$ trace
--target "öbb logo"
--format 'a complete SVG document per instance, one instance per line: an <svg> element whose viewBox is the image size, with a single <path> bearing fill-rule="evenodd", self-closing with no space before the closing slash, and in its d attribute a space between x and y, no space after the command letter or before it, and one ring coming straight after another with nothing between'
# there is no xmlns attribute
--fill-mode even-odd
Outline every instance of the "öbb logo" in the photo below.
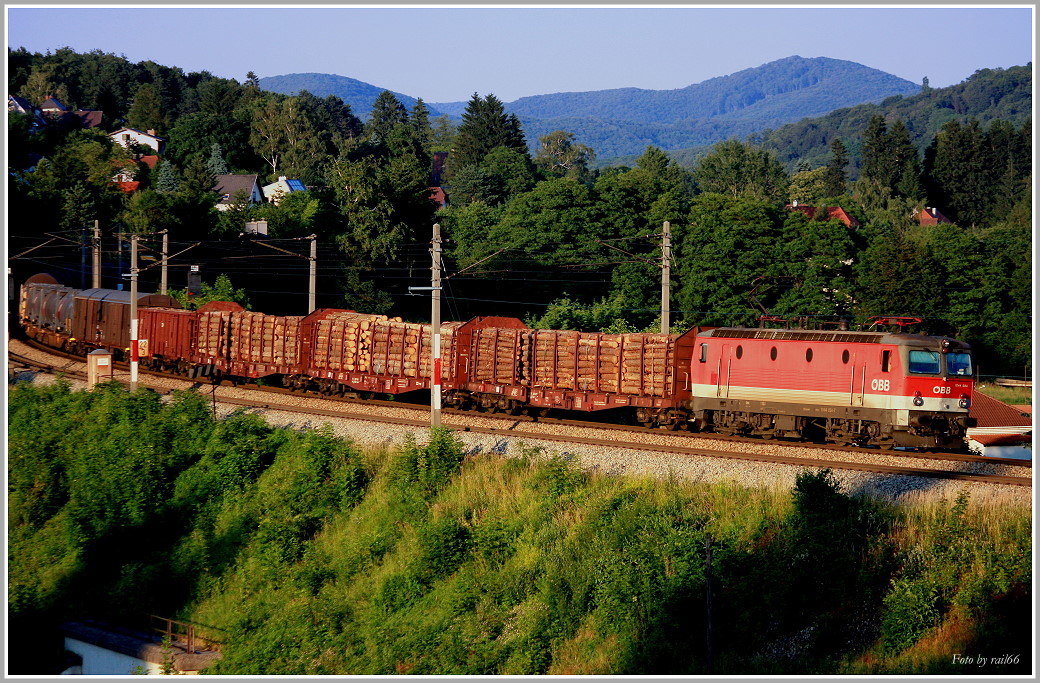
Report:
<svg viewBox="0 0 1040 683"><path fill-rule="evenodd" d="M952 387L946 386L935 386L932 390L934 394L941 395L948 395L952 393Z"/></svg>

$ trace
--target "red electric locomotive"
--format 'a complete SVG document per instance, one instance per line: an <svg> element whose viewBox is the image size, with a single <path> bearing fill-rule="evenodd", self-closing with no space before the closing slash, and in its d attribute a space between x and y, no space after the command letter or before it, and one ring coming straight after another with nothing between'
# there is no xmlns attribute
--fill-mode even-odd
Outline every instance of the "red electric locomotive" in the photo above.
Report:
<svg viewBox="0 0 1040 683"><path fill-rule="evenodd" d="M974 381L970 345L952 339L925 335L873 332L719 328L701 333L690 373L693 380L692 418L698 428L722 432L774 436L791 436L892 446L956 448L962 446L966 430L974 421L968 417Z"/></svg>

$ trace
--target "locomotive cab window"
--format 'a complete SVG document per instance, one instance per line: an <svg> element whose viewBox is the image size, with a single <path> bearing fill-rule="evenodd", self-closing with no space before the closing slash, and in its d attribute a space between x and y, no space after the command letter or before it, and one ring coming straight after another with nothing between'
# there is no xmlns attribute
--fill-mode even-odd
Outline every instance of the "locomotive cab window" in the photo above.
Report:
<svg viewBox="0 0 1040 683"><path fill-rule="evenodd" d="M948 375L969 376L973 375L972 361L970 354L962 352L951 352L946 354L947 368Z"/></svg>
<svg viewBox="0 0 1040 683"><path fill-rule="evenodd" d="M700 345L700 356L699 361L703 363L707 361L708 353L708 346L705 342Z"/></svg>
<svg viewBox="0 0 1040 683"><path fill-rule="evenodd" d="M891 368L891 350L883 350L882 355L882 359L881 368L882 372L889 372Z"/></svg>
<svg viewBox="0 0 1040 683"><path fill-rule="evenodd" d="M913 374L937 374L941 373L940 356L939 352L926 350L912 349L909 352L909 372Z"/></svg>

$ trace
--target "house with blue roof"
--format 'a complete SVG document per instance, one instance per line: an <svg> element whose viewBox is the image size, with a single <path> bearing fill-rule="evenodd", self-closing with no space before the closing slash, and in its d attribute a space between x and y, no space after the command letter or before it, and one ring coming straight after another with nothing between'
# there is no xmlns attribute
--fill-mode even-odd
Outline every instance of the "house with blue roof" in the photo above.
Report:
<svg viewBox="0 0 1040 683"><path fill-rule="evenodd" d="M306 186L299 179L290 179L285 176L279 176L277 181L262 187L263 196L270 202L278 205L283 197L293 192L303 192L307 190Z"/></svg>

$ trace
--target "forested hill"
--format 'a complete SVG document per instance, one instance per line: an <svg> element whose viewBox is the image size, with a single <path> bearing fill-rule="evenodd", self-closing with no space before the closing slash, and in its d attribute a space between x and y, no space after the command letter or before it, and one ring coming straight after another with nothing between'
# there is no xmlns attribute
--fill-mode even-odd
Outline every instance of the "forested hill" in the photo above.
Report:
<svg viewBox="0 0 1040 683"><path fill-rule="evenodd" d="M360 116L365 116L372 108L379 94L386 89L351 78L337 75L320 73L297 73L259 78L259 85L264 90L277 93L291 95L306 91L320 98L330 95L335 95L351 106L352 110ZM395 97L405 106L410 109L415 105L417 98L394 92ZM433 116L441 114L427 105Z"/></svg>
<svg viewBox="0 0 1040 683"><path fill-rule="evenodd" d="M786 122L809 116L818 116L837 108L865 102L875 102L896 94L908 95L920 91L920 86L892 75L853 62L827 58L807 58L793 56L732 74L714 78L676 90L649 90L630 88L585 92L562 93L525 97L507 104L506 109L522 118L580 117L617 120L638 123L672 123L697 119L777 121ZM433 105L448 112L447 106Z"/></svg>
<svg viewBox="0 0 1040 683"><path fill-rule="evenodd" d="M791 171L796 164L815 168L826 164L830 154L829 145L834 138L841 138L854 161L859 159L863 132L871 116L880 114L891 120L901 120L906 126L915 145L923 152L944 124L952 120L964 123L973 118L984 125L993 120L1007 121L1017 128L1029 122L1032 111L1031 65L998 69L981 69L960 84L939 89L928 88L910 97L892 96L877 104L871 103L836 109L820 117L805 119L773 129L761 129L756 132L763 147L775 153L778 159ZM672 149L671 156L687 168L710 149L712 142L683 150Z"/></svg>
<svg viewBox="0 0 1040 683"><path fill-rule="evenodd" d="M505 110L520 117L530 146L537 149L539 137L559 129L574 133L577 141L594 149L600 159L641 154L649 144L671 151L712 144L734 136L740 137L857 104L880 101L889 96L917 94L921 86L883 72L852 62L821 57L809 58L794 56L675 90L648 90L636 88L530 96L505 104ZM317 96L337 95L364 118L381 89L353 79L325 74L294 74L259 79L263 89L286 94L306 90ZM467 102L427 103L432 115L461 116ZM416 99L397 95L405 106L411 107Z"/></svg>

